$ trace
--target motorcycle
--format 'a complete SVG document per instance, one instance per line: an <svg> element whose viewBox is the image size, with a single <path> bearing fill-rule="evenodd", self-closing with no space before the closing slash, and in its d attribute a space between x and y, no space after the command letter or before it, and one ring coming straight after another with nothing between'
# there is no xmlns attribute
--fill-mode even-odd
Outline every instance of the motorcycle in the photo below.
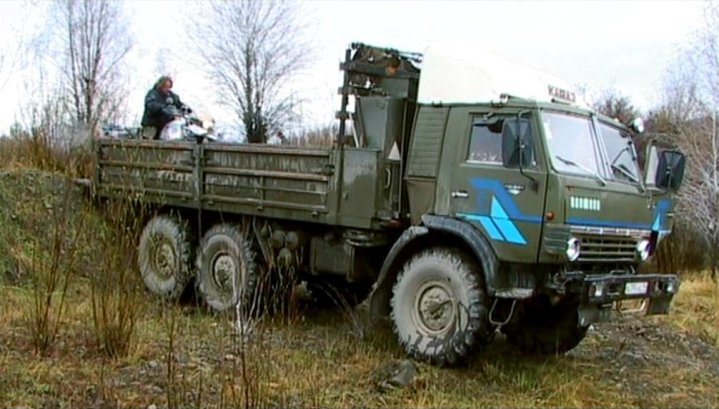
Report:
<svg viewBox="0 0 719 409"><path fill-rule="evenodd" d="M208 123L193 114L191 110L187 109L176 110L175 115L175 119L165 125L161 131L159 137L160 140L172 141L183 140L191 140L200 142L205 141L214 142L218 140Z"/></svg>

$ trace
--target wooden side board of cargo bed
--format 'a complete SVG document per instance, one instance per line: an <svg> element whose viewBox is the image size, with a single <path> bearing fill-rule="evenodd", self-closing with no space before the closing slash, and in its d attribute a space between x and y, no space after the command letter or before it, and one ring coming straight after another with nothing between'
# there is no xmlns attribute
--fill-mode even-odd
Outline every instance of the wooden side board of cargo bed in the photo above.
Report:
<svg viewBox="0 0 719 409"><path fill-rule="evenodd" d="M331 149L306 148L239 144L179 142L136 140L98 140L96 146L97 163L94 185L98 197L131 198L162 206L175 206L238 214L261 215L277 218L325 223L333 223L337 210L337 187L336 174L338 155Z"/></svg>

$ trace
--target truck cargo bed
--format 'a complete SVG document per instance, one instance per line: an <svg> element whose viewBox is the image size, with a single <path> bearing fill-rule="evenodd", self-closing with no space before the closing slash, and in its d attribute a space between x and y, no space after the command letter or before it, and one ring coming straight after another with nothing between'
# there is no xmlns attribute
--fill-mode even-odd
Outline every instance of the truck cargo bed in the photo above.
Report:
<svg viewBox="0 0 719 409"><path fill-rule="evenodd" d="M337 157L335 151L328 149L238 144L155 141L137 140L99 140L96 145L98 162L95 178L96 194L101 197L137 198L149 203L211 210L232 213L253 214L304 221L327 222L335 215L337 210L335 169Z"/></svg>

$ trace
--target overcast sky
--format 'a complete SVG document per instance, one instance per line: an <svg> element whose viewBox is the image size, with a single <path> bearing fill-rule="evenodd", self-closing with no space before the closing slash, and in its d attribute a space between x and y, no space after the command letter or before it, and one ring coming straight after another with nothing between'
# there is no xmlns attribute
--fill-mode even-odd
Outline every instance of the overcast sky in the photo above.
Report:
<svg viewBox="0 0 719 409"><path fill-rule="evenodd" d="M488 47L510 58L559 76L572 83L596 90L611 88L627 96L642 109L650 109L659 102L662 76L681 44L691 40L691 33L701 22L702 2L697 1L379 1L312 0L301 4L311 28L307 34L316 46L313 62L295 87L305 101L302 110L307 123L329 123L338 107L339 99L336 93L341 80L338 63L349 43L355 41L420 52L430 43L470 53L473 46ZM182 13L189 7L185 1L128 0L128 9L137 43L128 60L131 70L129 104L131 121L139 121L144 94L161 71L168 71L175 76L175 89L186 102L221 118L230 117L218 104L199 67L192 63L192 50L185 48ZM17 115L16 110L24 95L21 74L10 77L0 99L0 130L6 130ZM0 18L0 51L8 49L17 36L10 31L22 8L9 6L3 1L4 11ZM33 30L42 25L24 24L25 30ZM198 24L207 23L198 15L194 18Z"/></svg>

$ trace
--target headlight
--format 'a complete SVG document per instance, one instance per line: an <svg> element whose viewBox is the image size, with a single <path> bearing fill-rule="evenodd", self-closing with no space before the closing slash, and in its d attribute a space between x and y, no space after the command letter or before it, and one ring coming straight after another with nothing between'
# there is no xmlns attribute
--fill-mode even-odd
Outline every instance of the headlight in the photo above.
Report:
<svg viewBox="0 0 719 409"><path fill-rule="evenodd" d="M575 237L571 237L567 242L566 256L569 261L573 261L577 260L580 254L580 240Z"/></svg>
<svg viewBox="0 0 719 409"><path fill-rule="evenodd" d="M641 239L637 244L636 248L637 254L639 257L641 261L645 261L649 258L651 249L651 245L650 241L646 239Z"/></svg>

